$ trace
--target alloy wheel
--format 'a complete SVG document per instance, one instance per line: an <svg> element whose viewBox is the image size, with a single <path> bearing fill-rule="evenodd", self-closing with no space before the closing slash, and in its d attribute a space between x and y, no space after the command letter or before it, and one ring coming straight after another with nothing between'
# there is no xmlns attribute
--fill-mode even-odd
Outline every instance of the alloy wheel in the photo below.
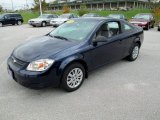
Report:
<svg viewBox="0 0 160 120"><path fill-rule="evenodd" d="M83 76L83 71L79 68L75 68L73 69L68 73L67 78L67 83L68 87L73 88L74 88L78 87L81 83L83 79L84 74Z"/></svg>
<svg viewBox="0 0 160 120"><path fill-rule="evenodd" d="M135 59L138 57L139 51L139 47L137 46L135 46L132 52L132 58Z"/></svg>

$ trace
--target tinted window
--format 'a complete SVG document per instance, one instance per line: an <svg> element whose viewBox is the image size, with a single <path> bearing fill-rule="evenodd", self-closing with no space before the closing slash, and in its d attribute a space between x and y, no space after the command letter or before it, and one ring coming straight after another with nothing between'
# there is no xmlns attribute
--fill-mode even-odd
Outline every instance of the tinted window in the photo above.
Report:
<svg viewBox="0 0 160 120"><path fill-rule="evenodd" d="M129 31L133 29L133 27L125 23L124 22L122 26L123 32Z"/></svg>

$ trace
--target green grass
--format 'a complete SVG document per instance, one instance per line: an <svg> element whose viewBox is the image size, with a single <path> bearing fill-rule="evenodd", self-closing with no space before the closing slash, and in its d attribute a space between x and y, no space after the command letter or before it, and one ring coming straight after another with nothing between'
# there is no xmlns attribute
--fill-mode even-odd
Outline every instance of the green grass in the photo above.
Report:
<svg viewBox="0 0 160 120"><path fill-rule="evenodd" d="M128 18L126 19L131 19L131 17L132 17L138 13L147 13L152 12L148 9L134 9L136 10L125 11L127 12L123 11L112 11L106 10L100 11L92 10L94 11L89 11L87 12L96 13L102 16L108 16L110 14L118 13L119 14L123 14ZM23 16L24 20L24 23L27 23L29 19L35 18L39 16L39 12L33 12L21 11L23 12L18 12ZM62 15L62 11L55 12L51 11L49 12L44 12L47 13L55 13L60 15L61 13ZM72 11L70 12L78 14L78 11Z"/></svg>

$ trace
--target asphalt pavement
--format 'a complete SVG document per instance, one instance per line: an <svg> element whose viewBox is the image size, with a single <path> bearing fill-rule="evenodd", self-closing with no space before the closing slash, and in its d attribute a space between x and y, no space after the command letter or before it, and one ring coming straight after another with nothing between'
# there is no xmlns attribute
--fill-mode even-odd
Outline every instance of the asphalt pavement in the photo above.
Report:
<svg viewBox="0 0 160 120"><path fill-rule="evenodd" d="M148 31L144 31L144 42L141 49L139 57L135 62L129 62L125 60L118 61L105 66L89 74L89 78L85 80L81 88L74 92L68 93L58 88L47 88L40 90L34 90L26 88L18 84L8 75L6 61L13 49L18 45L28 40L37 36L41 36L46 34L54 28L50 27L52 26L41 28L42 27L34 28L28 25L24 25L20 26L8 26L0 28L0 96L0 120L160 120L160 32L157 31L156 28Z"/></svg>

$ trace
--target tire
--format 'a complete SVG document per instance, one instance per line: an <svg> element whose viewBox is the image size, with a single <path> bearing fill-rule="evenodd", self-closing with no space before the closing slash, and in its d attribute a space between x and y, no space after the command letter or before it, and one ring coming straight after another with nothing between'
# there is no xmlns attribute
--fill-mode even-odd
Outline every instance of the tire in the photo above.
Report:
<svg viewBox="0 0 160 120"><path fill-rule="evenodd" d="M134 43L136 44L132 47L130 54L127 58L128 61L134 61L138 58L140 47L138 43Z"/></svg>
<svg viewBox="0 0 160 120"><path fill-rule="evenodd" d="M153 23L151 28L154 28L154 23Z"/></svg>
<svg viewBox="0 0 160 120"><path fill-rule="evenodd" d="M148 24L146 28L146 30L149 30L150 29L150 25Z"/></svg>
<svg viewBox="0 0 160 120"><path fill-rule="evenodd" d="M42 27L46 27L46 22L42 22L41 25Z"/></svg>
<svg viewBox="0 0 160 120"><path fill-rule="evenodd" d="M3 27L3 25L1 21L0 23L0 27Z"/></svg>
<svg viewBox="0 0 160 120"><path fill-rule="evenodd" d="M17 25L22 25L22 21L18 20L17 23Z"/></svg>
<svg viewBox="0 0 160 120"><path fill-rule="evenodd" d="M82 84L84 80L85 76L85 70L82 64L78 63L74 63L70 65L64 70L64 71L61 82L61 87L66 91L71 92L77 90ZM77 73L79 74L76 74Z"/></svg>

